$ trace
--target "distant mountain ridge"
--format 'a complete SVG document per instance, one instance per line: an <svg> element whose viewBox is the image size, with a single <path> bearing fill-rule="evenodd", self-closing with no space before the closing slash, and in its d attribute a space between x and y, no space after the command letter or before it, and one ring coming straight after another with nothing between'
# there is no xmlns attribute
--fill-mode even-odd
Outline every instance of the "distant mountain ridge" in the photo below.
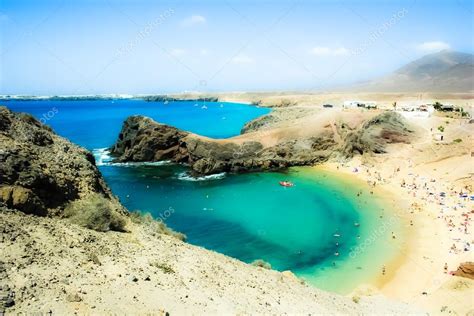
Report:
<svg viewBox="0 0 474 316"><path fill-rule="evenodd" d="M356 90L371 92L412 92L419 91L442 92L467 92L474 91L474 55L472 54L445 50L440 52L427 55L420 58L400 68L391 74L369 82L356 85L351 88Z"/></svg>

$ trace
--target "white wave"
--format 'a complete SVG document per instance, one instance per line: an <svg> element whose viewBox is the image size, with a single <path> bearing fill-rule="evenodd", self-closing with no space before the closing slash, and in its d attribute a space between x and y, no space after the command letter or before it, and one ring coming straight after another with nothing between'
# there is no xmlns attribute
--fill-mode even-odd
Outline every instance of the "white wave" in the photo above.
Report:
<svg viewBox="0 0 474 316"><path fill-rule="evenodd" d="M110 150L107 148L100 148L98 149L94 149L92 152L95 158L97 166L111 166L128 167L151 166L159 166L168 165L172 164L172 161L146 162L126 162L122 163L118 162L112 162L113 158L110 155Z"/></svg>
<svg viewBox="0 0 474 316"><path fill-rule="evenodd" d="M95 158L97 167L98 166L101 166L106 165L111 163L112 159L112 158L110 155L110 150L107 148L100 148L98 149L94 149L92 152Z"/></svg>
<svg viewBox="0 0 474 316"><path fill-rule="evenodd" d="M105 164L109 166L129 167L151 166L159 166L170 165L174 164L173 162L169 161L160 161L156 162L135 162L115 163L111 163Z"/></svg>
<svg viewBox="0 0 474 316"><path fill-rule="evenodd" d="M178 173L177 179L184 181L206 181L222 179L224 178L226 174L225 172L216 174L198 177L194 177L190 176L187 172L183 172L179 174Z"/></svg>

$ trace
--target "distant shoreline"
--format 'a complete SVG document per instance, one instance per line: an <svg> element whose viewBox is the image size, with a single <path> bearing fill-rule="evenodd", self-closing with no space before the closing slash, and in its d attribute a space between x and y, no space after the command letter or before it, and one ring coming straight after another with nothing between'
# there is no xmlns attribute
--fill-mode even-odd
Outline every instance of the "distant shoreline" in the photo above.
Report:
<svg viewBox="0 0 474 316"><path fill-rule="evenodd" d="M207 102L217 102L220 100L216 97L208 97L186 98L173 97L166 95L145 95L141 96L135 95L90 95L92 96L86 95L83 96L79 95L77 96L0 96L0 101L6 101L4 102L13 101L99 101L103 100L107 101L126 100L142 100L148 102L163 102L170 101L168 102L184 101Z"/></svg>

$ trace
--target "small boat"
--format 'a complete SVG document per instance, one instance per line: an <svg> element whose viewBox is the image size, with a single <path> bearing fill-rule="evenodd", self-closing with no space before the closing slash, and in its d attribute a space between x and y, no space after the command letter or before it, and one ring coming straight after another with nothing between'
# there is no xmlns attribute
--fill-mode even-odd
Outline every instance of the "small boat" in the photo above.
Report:
<svg viewBox="0 0 474 316"><path fill-rule="evenodd" d="M335 233L337 234L332 235L335 237L340 237L342 235Z"/></svg>
<svg viewBox="0 0 474 316"><path fill-rule="evenodd" d="M282 186L287 187L293 187L294 185L292 182L288 181L281 181L278 183Z"/></svg>

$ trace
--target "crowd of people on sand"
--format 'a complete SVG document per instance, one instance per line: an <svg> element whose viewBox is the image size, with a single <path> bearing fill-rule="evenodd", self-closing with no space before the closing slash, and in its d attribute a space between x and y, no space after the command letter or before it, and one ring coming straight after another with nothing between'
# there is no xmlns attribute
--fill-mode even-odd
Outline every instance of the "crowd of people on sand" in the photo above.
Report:
<svg viewBox="0 0 474 316"><path fill-rule="evenodd" d="M393 183L401 178L400 185L415 201L411 205L409 213L421 212L427 209L435 215L436 219L442 221L451 233L450 236L452 243L448 253L455 255L467 252L472 251L473 238L472 233L472 226L474 215L474 196L472 191L472 187L468 186L461 188L449 187L433 178L428 178L413 172L408 172L408 178L402 178L401 167L394 168L393 173L384 178L380 172L364 165L351 168L353 173L361 173L365 168L367 182L369 186L374 187L379 184L388 183ZM413 162L408 158L408 171L413 170ZM444 264L443 271L448 274L448 263ZM382 266L382 275L386 275L386 267ZM410 226L414 226L414 221L409 219ZM392 239L397 238L392 231Z"/></svg>

